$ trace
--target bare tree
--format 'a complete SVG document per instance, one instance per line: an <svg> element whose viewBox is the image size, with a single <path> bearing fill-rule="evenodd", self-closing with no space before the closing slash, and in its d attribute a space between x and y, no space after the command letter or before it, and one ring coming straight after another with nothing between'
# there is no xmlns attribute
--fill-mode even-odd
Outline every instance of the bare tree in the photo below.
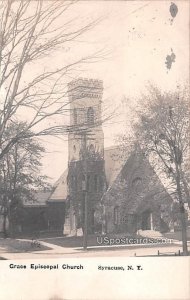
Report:
<svg viewBox="0 0 190 300"><path fill-rule="evenodd" d="M189 93L187 88L182 89L178 88L175 92L166 92L162 93L156 86L150 86L149 91L149 95L143 96L143 107L140 108L138 112L138 121L135 122L134 128L137 140L141 146L152 158L156 160L157 166L159 165L161 171L170 182L173 188L173 195L177 198L179 205L181 223L182 233L183 249L184 255L187 255L186 217L184 205L187 201L190 207L189 188L188 160L189 158L189 119L190 115L189 102Z"/></svg>
<svg viewBox="0 0 190 300"><path fill-rule="evenodd" d="M102 58L102 52L98 51L88 56L72 59L63 58L63 62L57 67L54 63L52 56L58 50L65 51L65 47L72 46L75 41L81 36L93 28L101 20L93 20L88 24L79 18L74 20L70 12L74 6L76 1L64 1L22 0L18 1L10 0L4 1L2 0L0 4L0 69L1 73L0 82L0 90L1 94L0 105L0 142L1 146L0 159L4 156L19 139L27 138L31 134L37 136L63 134L66 127L53 124L51 118L55 116L67 114L69 101L67 95L67 82L71 80L73 71L80 67L84 63L97 61ZM23 113L28 114L28 125L14 135L7 138L4 134L10 123L14 123ZM43 59L49 59L48 64L41 66L39 62L43 61ZM57 21L61 19L61 24Z"/></svg>

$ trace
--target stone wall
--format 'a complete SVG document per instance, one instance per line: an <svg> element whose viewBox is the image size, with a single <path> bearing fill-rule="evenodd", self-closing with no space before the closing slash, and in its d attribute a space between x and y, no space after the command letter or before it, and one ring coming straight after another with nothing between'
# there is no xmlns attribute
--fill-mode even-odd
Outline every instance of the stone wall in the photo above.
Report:
<svg viewBox="0 0 190 300"><path fill-rule="evenodd" d="M95 217L95 213L103 194L105 182L104 160L97 160L91 161L93 160L89 160L85 162L83 161L71 162L69 166L68 183L69 187L69 191L70 207L69 206L70 213L68 213L69 217L73 219L73 224L71 224L71 227L75 227L80 228L84 226L85 193L87 198L88 206L88 231L92 233L98 225ZM84 176L87 176L86 181L87 186L86 187L86 191L83 190L82 182L84 181ZM71 209L74 215L72 218ZM71 228L71 230L75 230L75 228Z"/></svg>
<svg viewBox="0 0 190 300"><path fill-rule="evenodd" d="M126 232L133 233L140 229L150 229L158 231L165 231L169 230L169 225L171 221L171 208L172 200L167 192L145 156L141 153L135 151L129 158L114 182L107 192L103 200L106 210L105 216L107 225L107 232Z"/></svg>

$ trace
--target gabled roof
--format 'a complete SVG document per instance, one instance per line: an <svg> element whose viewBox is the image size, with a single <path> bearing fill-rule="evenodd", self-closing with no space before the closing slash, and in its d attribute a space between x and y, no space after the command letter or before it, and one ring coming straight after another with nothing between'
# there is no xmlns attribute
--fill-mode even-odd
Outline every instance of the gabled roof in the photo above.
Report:
<svg viewBox="0 0 190 300"><path fill-rule="evenodd" d="M104 150L105 168L106 178L108 187L110 187L114 181L117 177L126 161L125 157L124 157L122 149L116 146L114 147L107 148ZM66 201L67 197L67 191L68 193L67 186L67 182L68 170L67 168L64 172L56 182L54 186L54 190L48 201L51 202L62 201Z"/></svg>
<svg viewBox="0 0 190 300"><path fill-rule="evenodd" d="M104 150L105 168L106 177L108 188L110 187L119 174L122 169L122 168L126 162L126 152L124 155L124 151L120 147L116 146L115 147L111 147L107 148Z"/></svg>
<svg viewBox="0 0 190 300"><path fill-rule="evenodd" d="M120 165L120 170L119 168L116 170L114 180L110 182L109 186L106 192L103 196L104 201L107 199L111 204L110 200L117 204L117 195L121 195L119 197L124 200L123 205L125 205L125 208L128 214L132 214L141 212L151 205L153 205L152 199L160 197L160 203L165 201L167 198L167 203L171 203L173 201L171 197L153 168L150 163L148 159L144 155L142 151L139 147L135 147L133 151L129 154L127 158L123 160L124 163ZM116 153L118 150L116 148ZM157 202L156 200L154 204Z"/></svg>
<svg viewBox="0 0 190 300"><path fill-rule="evenodd" d="M57 181L54 187L54 190L50 197L49 196L48 202L59 202L66 201L67 197L67 182L68 170L67 168Z"/></svg>

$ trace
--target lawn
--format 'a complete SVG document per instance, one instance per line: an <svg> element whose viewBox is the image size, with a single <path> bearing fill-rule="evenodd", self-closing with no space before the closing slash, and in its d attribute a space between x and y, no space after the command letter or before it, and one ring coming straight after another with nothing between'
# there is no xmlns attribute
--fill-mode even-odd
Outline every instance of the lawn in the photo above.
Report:
<svg viewBox="0 0 190 300"><path fill-rule="evenodd" d="M5 238L0 238L0 254L5 252L14 253L30 252L37 251L47 250L51 249L47 247L39 244L39 243L29 241L19 240L14 239L10 238L4 239Z"/></svg>
<svg viewBox="0 0 190 300"><path fill-rule="evenodd" d="M124 235L126 234L110 234L105 236L109 238L110 239L114 239L114 242L111 244L117 246L116 248L120 247L121 248L130 244L132 244L131 248L132 247L135 247L140 244L149 247L149 246L153 247L152 246L158 247L158 244L154 243L150 244L150 242L146 243L140 242L140 239L149 239L141 236L133 236L135 237ZM83 247L83 236L73 236L71 237L65 236L61 237L42 238L41 240L48 243L68 248L78 248ZM100 250L102 246L107 249L111 248L113 251L113 247L110 247L110 244L102 242L101 244L101 241L100 236L94 235L88 235L88 243L87 241L88 247L97 247L97 245ZM131 243L123 242L119 242L119 239L123 239L121 238L132 239L138 239L138 244L137 242ZM159 247L166 246L166 244L159 243ZM155 239L151 239L154 240L155 242Z"/></svg>
<svg viewBox="0 0 190 300"><path fill-rule="evenodd" d="M177 231L175 232L171 232L164 234L165 237L169 239L172 239L181 241L182 239L182 235L181 231ZM187 230L187 240L190 241L190 227L188 227Z"/></svg>
<svg viewBox="0 0 190 300"><path fill-rule="evenodd" d="M83 245L83 236L74 236L70 237L64 236L62 237L57 237L45 238L41 239L42 241L59 246L65 247L68 248L82 247ZM96 246L98 245L96 240L96 236L95 235L92 235L88 236L88 246L92 246L96 245Z"/></svg>

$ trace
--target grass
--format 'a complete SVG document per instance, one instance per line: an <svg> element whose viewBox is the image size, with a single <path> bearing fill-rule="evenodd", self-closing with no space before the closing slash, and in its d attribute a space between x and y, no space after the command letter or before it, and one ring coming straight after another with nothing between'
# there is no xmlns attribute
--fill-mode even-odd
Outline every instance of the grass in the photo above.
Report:
<svg viewBox="0 0 190 300"><path fill-rule="evenodd" d="M73 236L71 237L65 236L63 237L62 237L42 238L41 240L48 243L63 247L70 248L78 248L83 247L83 236ZM107 249L113 250L113 247L112 247L108 244L103 243L101 244L97 242L97 237L99 236L100 238L100 235L88 235L88 247L93 247L97 249L95 250L101 250L101 246ZM109 234L105 236L111 238L109 239L118 238L124 238L144 239L144 237L140 236L128 236L124 234ZM112 244L117 246L116 249L121 248L123 248L123 246L127 246L129 244L122 243L124 244L118 243L114 243L116 244ZM141 243L141 244L145 246L146 247L154 247L152 246L158 247L158 244L155 243L149 244ZM140 243L131 243L130 246L132 250L133 246L135 249ZM160 244L159 245L160 248L169 244ZM170 244L171 246L173 243ZM97 248L95 247L100 246Z"/></svg>
<svg viewBox="0 0 190 300"><path fill-rule="evenodd" d="M7 238L5 239L1 238L0 241L0 251L1 253L5 252L14 253L21 253L37 251L48 250L51 249L47 247L36 243L31 243L31 241L25 241Z"/></svg>
<svg viewBox="0 0 190 300"><path fill-rule="evenodd" d="M181 241L182 239L182 235L181 231L177 231L175 232L171 232L164 234L165 237L169 239L173 239ZM188 227L187 230L187 240L190 241L190 227Z"/></svg>

